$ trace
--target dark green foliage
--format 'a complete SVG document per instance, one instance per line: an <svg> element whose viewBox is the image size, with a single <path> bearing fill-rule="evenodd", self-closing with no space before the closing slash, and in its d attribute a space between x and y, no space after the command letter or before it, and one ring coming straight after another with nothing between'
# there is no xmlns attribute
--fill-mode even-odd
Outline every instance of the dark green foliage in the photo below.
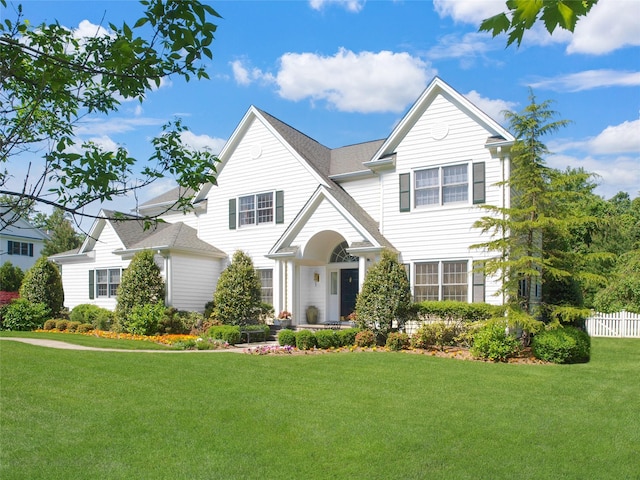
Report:
<svg viewBox="0 0 640 480"><path fill-rule="evenodd" d="M118 289L116 313L116 317L119 329L123 329L128 321L128 317L136 305L143 305L148 304L155 305L159 302L164 302L165 289L164 282L161 276L160 269L154 259L154 253L150 250L145 250L135 254L128 267L122 274L121 283Z"/></svg>
<svg viewBox="0 0 640 480"><path fill-rule="evenodd" d="M590 345L591 343L589 335L584 331L571 326L567 326L549 330L537 334L533 339L532 344L532 350L536 358L547 361L560 364L569 363L585 362L589 360L590 356Z"/></svg>
<svg viewBox="0 0 640 480"><path fill-rule="evenodd" d="M57 316L63 307L64 299L64 294L61 277L57 266L52 262L48 261L45 257L41 257L36 262L26 273L20 288L20 296L25 299L33 303L44 303L47 307L52 315Z"/></svg>
<svg viewBox="0 0 640 480"><path fill-rule="evenodd" d="M640 249L636 249L624 254L620 256L613 271L611 278L607 287L596 294L594 301L594 305L599 311L608 312L613 312L622 310L626 310L631 312L640 313ZM640 231L640 220L637 227Z"/></svg>
<svg viewBox="0 0 640 480"><path fill-rule="evenodd" d="M427 301L416 303L412 305L412 310L419 320L441 320L449 322L453 321L460 322L471 322L487 320L491 318L503 316L506 308L502 306L491 305L486 303L472 303L453 301L448 300L446 301Z"/></svg>
<svg viewBox="0 0 640 480"><path fill-rule="evenodd" d="M120 325L124 332L140 335L154 335L158 333L161 321L164 317L165 309L163 302L159 302L155 304L146 303L148 304L135 305L127 316L125 320L121 321Z"/></svg>
<svg viewBox="0 0 640 480"><path fill-rule="evenodd" d="M398 328L402 327L409 313L411 302L411 292L405 268L397 260L397 255L387 250L383 250L379 261L368 270L360 293L357 298L356 307L357 321L360 328L372 330L378 336L385 337L393 326L393 322L397 321Z"/></svg>
<svg viewBox="0 0 640 480"><path fill-rule="evenodd" d="M214 304L213 300L206 302L204 310L204 320L209 319L214 309Z"/></svg>
<svg viewBox="0 0 640 480"><path fill-rule="evenodd" d="M220 275L214 295L214 304L213 315L216 320L226 325L242 325L255 323L260 314L261 296L261 285L260 280L254 268L251 258L241 251L236 251L233 256L232 262Z"/></svg>
<svg viewBox="0 0 640 480"><path fill-rule="evenodd" d="M196 312L181 311L173 307L169 307L165 309L163 316L158 325L158 333L163 334L189 334L197 325L201 325L204 319L202 315Z"/></svg>
<svg viewBox="0 0 640 480"><path fill-rule="evenodd" d="M278 344L281 346L289 345L290 346L296 346L296 335L294 331L289 329L281 329L278 334Z"/></svg>
<svg viewBox="0 0 640 480"><path fill-rule="evenodd" d="M231 325L220 325L218 326L213 326L207 331L207 335L213 339L222 340L226 342L230 345L234 345L240 342L241 338L240 327Z"/></svg>
<svg viewBox="0 0 640 480"><path fill-rule="evenodd" d="M23 298L19 298L14 300L10 303L2 307L2 329L16 331L29 331L44 327L44 323L50 315L50 311L45 303L33 303Z"/></svg>
<svg viewBox="0 0 640 480"><path fill-rule="evenodd" d="M70 313L70 320L91 324L93 329L107 331L111 328L113 321L113 313L111 311L92 304L80 304L74 307Z"/></svg>
<svg viewBox="0 0 640 480"><path fill-rule="evenodd" d="M361 330L358 328L350 328L346 329L342 329L337 331L337 335L339 340L339 346L350 346L355 345L355 340L357 333Z"/></svg>
<svg viewBox="0 0 640 480"><path fill-rule="evenodd" d="M316 338L313 332L309 330L301 330L296 333L296 347L300 350L308 350L313 349L316 345Z"/></svg>
<svg viewBox="0 0 640 480"><path fill-rule="evenodd" d="M355 339L355 345L359 347L370 347L375 346L376 342L374 333L370 330L361 330L356 334Z"/></svg>
<svg viewBox="0 0 640 480"><path fill-rule="evenodd" d="M320 330L315 333L317 347L323 349L327 349L334 348L340 346L340 340L335 331L333 330Z"/></svg>
<svg viewBox="0 0 640 480"><path fill-rule="evenodd" d="M48 256L78 248L82 242L80 235L74 230L64 211L59 208L54 208L53 213L46 219L46 223L43 227L47 230L50 238L45 241L41 255Z"/></svg>
<svg viewBox="0 0 640 480"><path fill-rule="evenodd" d="M474 356L487 359L494 361L504 361L518 354L520 350L520 341L514 336L507 333L507 323L504 321L489 321L486 325L476 332L471 350L471 352Z"/></svg>
<svg viewBox="0 0 640 480"><path fill-rule="evenodd" d="M390 350L395 351L399 351L410 348L410 342L409 335L405 333L399 332L392 332L387 336L386 345Z"/></svg>
<svg viewBox="0 0 640 480"><path fill-rule="evenodd" d="M21 269L7 260L0 268L0 291L14 292L18 292L24 277L24 274Z"/></svg>

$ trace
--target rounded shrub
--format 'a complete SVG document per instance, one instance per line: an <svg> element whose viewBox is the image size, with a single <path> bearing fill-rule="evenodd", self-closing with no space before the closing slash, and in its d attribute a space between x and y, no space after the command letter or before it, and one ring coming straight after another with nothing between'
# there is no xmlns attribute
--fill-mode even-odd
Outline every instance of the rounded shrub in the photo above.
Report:
<svg viewBox="0 0 640 480"><path fill-rule="evenodd" d="M457 337L462 327L458 323L452 322L437 321L437 322L426 323L421 326L416 333L414 333L411 339L412 345L416 348L423 348L437 347L441 349L447 346L454 345Z"/></svg>
<svg viewBox="0 0 640 480"><path fill-rule="evenodd" d="M79 304L72 309L70 313L70 321L77 321L81 323L88 323L92 325L94 329L108 331L111 327L113 323L113 312L107 309L91 304Z"/></svg>
<svg viewBox="0 0 640 480"><path fill-rule="evenodd" d="M405 333L399 332L392 332L387 336L386 345L390 350L395 351L400 351L409 348L410 342L409 335Z"/></svg>
<svg viewBox="0 0 640 480"><path fill-rule="evenodd" d="M78 325L76 332L79 333L86 333L93 330L93 328L92 324L86 323L80 323L82 324Z"/></svg>
<svg viewBox="0 0 640 480"><path fill-rule="evenodd" d="M350 346L355 345L355 338L357 334L360 330L359 328L350 328L346 329L342 329L337 331L337 335L339 342L339 346Z"/></svg>
<svg viewBox="0 0 640 480"><path fill-rule="evenodd" d="M471 352L474 356L487 359L494 361L503 361L514 356L519 353L521 345L518 339L514 336L507 333L506 328L506 322L502 321L490 321L478 330L473 339L473 345L471 348Z"/></svg>
<svg viewBox="0 0 640 480"><path fill-rule="evenodd" d="M43 329L46 330L52 330L56 328L56 320L54 319L49 319L44 322Z"/></svg>
<svg viewBox="0 0 640 480"><path fill-rule="evenodd" d="M69 321L64 319L59 319L57 320L56 321L56 326L55 328L60 331L66 331L68 326Z"/></svg>
<svg viewBox="0 0 640 480"><path fill-rule="evenodd" d="M64 300L64 294L61 277L58 269L56 265L45 257L41 257L26 273L20 288L20 297L34 303L44 303L53 316L57 316L62 308Z"/></svg>
<svg viewBox="0 0 640 480"><path fill-rule="evenodd" d="M24 273L19 267L15 266L7 260L0 268L0 290L8 292L18 292L24 277Z"/></svg>
<svg viewBox="0 0 640 480"><path fill-rule="evenodd" d="M239 326L225 325L217 325L209 328L207 335L213 339L222 340L226 342L230 345L234 345L240 342L241 337L240 328Z"/></svg>
<svg viewBox="0 0 640 480"><path fill-rule="evenodd" d="M566 326L555 329L542 332L538 334L533 338L532 345L532 351L535 357L539 359L559 364L585 362L589 360L590 356L590 338L587 332L571 326Z"/></svg>
<svg viewBox="0 0 640 480"><path fill-rule="evenodd" d="M135 305L126 318L120 320L122 329L126 332L139 335L153 335L158 333L160 323L163 318L165 308L163 302L153 304L147 304Z"/></svg>
<svg viewBox="0 0 640 480"><path fill-rule="evenodd" d="M45 321L49 315L49 310L45 303L33 303L23 298L19 298L4 306L2 310L2 327L4 330L21 331L30 331L43 327Z"/></svg>
<svg viewBox="0 0 640 480"><path fill-rule="evenodd" d="M308 350L313 349L316 345L316 338L313 332L309 330L301 330L296 333L296 347L300 350Z"/></svg>
<svg viewBox="0 0 640 480"><path fill-rule="evenodd" d="M67 331L72 332L76 332L78 327L81 325L81 322L77 321L69 321L67 325Z"/></svg>
<svg viewBox="0 0 640 480"><path fill-rule="evenodd" d="M294 331L289 329L281 329L278 334L278 344L281 346L296 346L296 335Z"/></svg>
<svg viewBox="0 0 640 480"><path fill-rule="evenodd" d="M355 339L355 345L359 347L371 347L375 345L376 341L374 333L370 330L361 330L356 334Z"/></svg>
<svg viewBox="0 0 640 480"><path fill-rule="evenodd" d="M335 331L333 330L320 330L315 333L317 347L323 349L327 349L334 348L340 346L340 341Z"/></svg>

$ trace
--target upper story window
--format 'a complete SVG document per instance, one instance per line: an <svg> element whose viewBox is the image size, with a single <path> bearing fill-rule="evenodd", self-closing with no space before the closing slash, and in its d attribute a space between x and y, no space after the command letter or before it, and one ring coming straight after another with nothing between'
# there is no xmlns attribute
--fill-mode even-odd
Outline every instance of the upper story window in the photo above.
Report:
<svg viewBox="0 0 640 480"><path fill-rule="evenodd" d="M7 253L10 255L17 255L33 257L34 255L34 243L13 241L9 240L8 245Z"/></svg>
<svg viewBox="0 0 640 480"><path fill-rule="evenodd" d="M244 196L239 198L239 226L269 223L273 223L274 213L274 209L273 192L269 192L253 195Z"/></svg>
<svg viewBox="0 0 640 480"><path fill-rule="evenodd" d="M416 171L414 177L415 196L414 201L416 207L428 205L441 205L445 204L467 202L469 190L468 171L468 164L434 168Z"/></svg>

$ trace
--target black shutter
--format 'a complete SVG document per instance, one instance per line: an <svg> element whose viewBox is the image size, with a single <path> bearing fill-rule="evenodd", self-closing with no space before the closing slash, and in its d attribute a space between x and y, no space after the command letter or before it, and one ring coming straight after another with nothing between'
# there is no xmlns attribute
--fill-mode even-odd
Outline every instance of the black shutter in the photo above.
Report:
<svg viewBox="0 0 640 480"><path fill-rule="evenodd" d="M229 200L229 229L236 229L236 199L234 198Z"/></svg>
<svg viewBox="0 0 640 480"><path fill-rule="evenodd" d="M276 203L275 218L276 224L280 224L284 223L284 191L276 191Z"/></svg>
<svg viewBox="0 0 640 480"><path fill-rule="evenodd" d="M29 256L32 257L33 257L34 254L33 249L34 251L34 245L33 243L29 243Z"/></svg>
<svg viewBox="0 0 640 480"><path fill-rule="evenodd" d="M485 203L486 200L485 195L485 162L473 163L473 204L478 204Z"/></svg>
<svg viewBox="0 0 640 480"><path fill-rule="evenodd" d="M13 241L9 240L8 243L8 253L9 255L13 255Z"/></svg>
<svg viewBox="0 0 640 480"><path fill-rule="evenodd" d="M406 212L410 211L410 173L399 174L399 212Z"/></svg>
<svg viewBox="0 0 640 480"><path fill-rule="evenodd" d="M89 270L89 299L94 299L95 295L95 270Z"/></svg>

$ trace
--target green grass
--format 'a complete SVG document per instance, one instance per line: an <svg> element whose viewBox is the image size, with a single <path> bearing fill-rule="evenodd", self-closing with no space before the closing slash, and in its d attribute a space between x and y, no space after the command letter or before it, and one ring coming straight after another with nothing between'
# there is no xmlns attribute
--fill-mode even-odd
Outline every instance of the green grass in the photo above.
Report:
<svg viewBox="0 0 640 480"><path fill-rule="evenodd" d="M147 341L123 339L113 339L103 338L72 333L25 332L17 331L0 331L0 337L14 337L31 338L53 340L79 345L100 348L111 348L127 350L171 350L175 348Z"/></svg>
<svg viewBox="0 0 640 480"><path fill-rule="evenodd" d="M365 479L628 479L640 477L640 381L640 340L594 339L591 363L574 365L520 365L471 362L400 353L349 353L297 356L256 356L228 353L210 355L195 353L180 354L97 352L57 350L4 341L0 343L0 466L0 478L7 479L277 479L282 478Z"/></svg>

